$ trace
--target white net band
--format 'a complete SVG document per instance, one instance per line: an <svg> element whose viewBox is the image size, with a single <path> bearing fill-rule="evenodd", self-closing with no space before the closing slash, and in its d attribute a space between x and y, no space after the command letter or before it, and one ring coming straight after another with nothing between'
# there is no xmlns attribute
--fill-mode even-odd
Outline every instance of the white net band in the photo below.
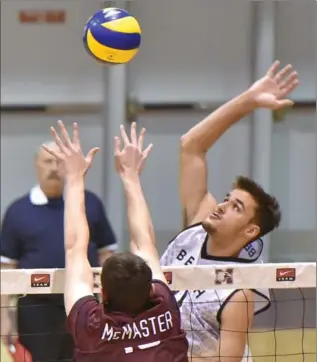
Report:
<svg viewBox="0 0 317 362"><path fill-rule="evenodd" d="M265 288L269 289L292 288L316 288L316 263L305 263L273 264L267 264L237 265L202 266L170 267L163 267L164 272L172 290L188 290L217 289L228 289L228 285L233 289L250 289ZM64 287L65 269L3 269L1 272L1 294L5 295L23 294L60 294L64 292ZM95 276L95 287L94 292L98 293L100 290L99 276L102 268L92 268ZM221 280L221 273L226 273L224 280ZM229 273L231 278L227 278Z"/></svg>

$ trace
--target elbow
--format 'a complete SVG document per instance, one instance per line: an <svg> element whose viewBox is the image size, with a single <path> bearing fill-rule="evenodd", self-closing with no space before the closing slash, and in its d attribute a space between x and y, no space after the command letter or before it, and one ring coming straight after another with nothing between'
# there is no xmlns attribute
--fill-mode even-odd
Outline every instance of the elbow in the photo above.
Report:
<svg viewBox="0 0 317 362"><path fill-rule="evenodd" d="M181 150L187 150L193 147L194 142L193 141L191 137L190 137L186 134L185 134L181 136L180 140L180 144Z"/></svg>
<svg viewBox="0 0 317 362"><path fill-rule="evenodd" d="M200 155L205 155L208 150L209 149L202 148L202 144L196 139L191 136L187 134L185 134L181 136L180 141L180 151L182 154L195 155L199 154Z"/></svg>

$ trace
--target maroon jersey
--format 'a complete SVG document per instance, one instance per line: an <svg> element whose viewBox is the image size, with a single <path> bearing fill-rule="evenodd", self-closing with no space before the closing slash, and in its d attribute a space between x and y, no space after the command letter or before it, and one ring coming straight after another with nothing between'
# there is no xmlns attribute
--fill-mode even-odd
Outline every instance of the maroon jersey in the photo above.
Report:
<svg viewBox="0 0 317 362"><path fill-rule="evenodd" d="M149 301L151 306L136 317L113 312L107 312L106 307L92 296L83 297L74 304L67 319L68 328L74 340L75 348L74 362L188 362L187 352L188 348L188 343L184 332L181 328L180 312L173 294L165 284L159 281L153 281L154 289Z"/></svg>

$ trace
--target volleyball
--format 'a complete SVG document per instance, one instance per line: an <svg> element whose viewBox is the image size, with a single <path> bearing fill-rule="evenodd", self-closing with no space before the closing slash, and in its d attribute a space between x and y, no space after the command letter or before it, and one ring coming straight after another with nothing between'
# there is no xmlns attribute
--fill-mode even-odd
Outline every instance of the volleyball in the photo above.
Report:
<svg viewBox="0 0 317 362"><path fill-rule="evenodd" d="M107 64L121 64L126 63L133 59L139 49L141 41L141 29L138 21L125 10L117 8L106 8L98 11L91 17L88 20L85 26L83 39L84 45L88 53L98 61Z"/></svg>

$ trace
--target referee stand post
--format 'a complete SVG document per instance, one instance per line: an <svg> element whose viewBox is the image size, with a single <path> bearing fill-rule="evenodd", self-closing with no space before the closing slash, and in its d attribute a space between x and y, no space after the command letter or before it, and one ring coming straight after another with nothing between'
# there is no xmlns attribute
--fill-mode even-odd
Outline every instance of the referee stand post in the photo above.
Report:
<svg viewBox="0 0 317 362"><path fill-rule="evenodd" d="M129 250L129 242L127 234L123 225L127 225L125 214L125 202L121 184L117 174L114 171L113 150L114 144L114 136L117 135L121 124L125 124L127 116L126 112L127 94L127 67L124 63L120 65L105 67L104 72L105 95L102 118L103 122L103 141L101 146L103 161L103 199L118 242L118 251L125 251ZM127 1L108 1L102 2L102 7L116 7L125 9L127 5Z"/></svg>

